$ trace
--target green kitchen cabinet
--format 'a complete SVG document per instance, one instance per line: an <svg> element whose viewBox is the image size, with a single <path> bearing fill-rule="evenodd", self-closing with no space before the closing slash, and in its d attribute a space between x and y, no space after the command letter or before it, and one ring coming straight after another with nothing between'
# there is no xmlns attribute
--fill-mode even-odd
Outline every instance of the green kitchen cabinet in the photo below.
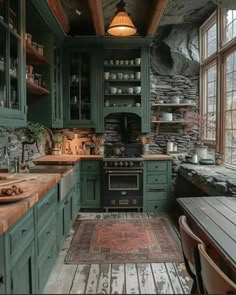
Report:
<svg viewBox="0 0 236 295"><path fill-rule="evenodd" d="M81 164L81 208L100 208L101 204L101 161L97 160L92 160L94 161L82 161Z"/></svg>
<svg viewBox="0 0 236 295"><path fill-rule="evenodd" d="M63 105L64 113L64 127L75 128L95 128L96 132L100 132L102 127L101 120L101 102L102 91L101 93L102 86L100 82L100 77L98 73L99 65L102 60L100 56L100 51L95 51L94 49L82 48L78 48L65 48L64 73L64 107Z"/></svg>
<svg viewBox="0 0 236 295"><path fill-rule="evenodd" d="M35 271L36 267L35 260L35 245L34 241L32 241L29 246L25 249L21 255L21 256L17 262L16 262L11 270L11 294L35 294L36 292L36 278Z"/></svg>
<svg viewBox="0 0 236 295"><path fill-rule="evenodd" d="M0 236L0 294L6 294L6 285L7 281L6 274L5 257L6 256L2 254L6 253L4 251L4 247L3 236Z"/></svg>
<svg viewBox="0 0 236 295"><path fill-rule="evenodd" d="M8 0L2 0L0 4L0 36L1 34L0 43L0 125L5 126L20 127L26 125L26 114L27 110L26 105L25 67L25 49L24 51L25 43L25 0L19 0L12 1Z"/></svg>
<svg viewBox="0 0 236 295"><path fill-rule="evenodd" d="M162 212L169 211L173 203L171 188L172 161L151 161L144 161L144 195L143 206L145 212Z"/></svg>
<svg viewBox="0 0 236 295"><path fill-rule="evenodd" d="M80 166L80 162L76 164L75 165L74 169L75 177L75 186L73 200L73 221L75 220L80 210L81 204L81 198L80 194L81 184L81 175Z"/></svg>
<svg viewBox="0 0 236 295"><path fill-rule="evenodd" d="M58 208L57 217L57 238L58 248L60 249L62 246L65 239L67 235L68 234L73 222L73 201L74 189L72 189L68 194L60 203Z"/></svg>

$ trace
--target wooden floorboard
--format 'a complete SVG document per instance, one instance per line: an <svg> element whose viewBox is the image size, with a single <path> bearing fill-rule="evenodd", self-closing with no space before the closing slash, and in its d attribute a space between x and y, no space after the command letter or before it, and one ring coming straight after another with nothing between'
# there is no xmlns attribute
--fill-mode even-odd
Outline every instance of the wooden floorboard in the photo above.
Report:
<svg viewBox="0 0 236 295"><path fill-rule="evenodd" d="M44 294L184 294L189 294L191 289L192 281L187 274L184 263L137 263L117 264L67 265L63 263L73 237L74 232L72 229L69 235L65 242L52 271L46 286L44 290ZM141 218L146 219L151 218L164 217L168 218L167 214L159 214L132 212L85 213L83 212L78 215L81 220L92 219L112 219ZM173 228L171 230L177 240L180 238L170 219L170 223Z"/></svg>

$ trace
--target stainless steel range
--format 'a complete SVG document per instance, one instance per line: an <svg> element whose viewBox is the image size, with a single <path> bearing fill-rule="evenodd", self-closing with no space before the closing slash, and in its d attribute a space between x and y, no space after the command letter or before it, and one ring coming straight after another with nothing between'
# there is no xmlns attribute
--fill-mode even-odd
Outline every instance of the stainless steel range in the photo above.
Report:
<svg viewBox="0 0 236 295"><path fill-rule="evenodd" d="M142 148L140 145L130 145L132 144L120 147L120 155L114 155L114 149L108 148L105 152L105 156L103 165L104 179L104 183L103 204L106 211L110 208L137 208L139 211L143 205L143 160L141 156L141 152ZM115 148L116 153L118 148Z"/></svg>

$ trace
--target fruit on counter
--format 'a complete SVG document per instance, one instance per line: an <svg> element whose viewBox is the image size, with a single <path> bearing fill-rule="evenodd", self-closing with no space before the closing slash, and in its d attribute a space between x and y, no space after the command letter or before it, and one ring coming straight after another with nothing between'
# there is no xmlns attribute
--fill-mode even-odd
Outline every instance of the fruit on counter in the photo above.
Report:
<svg viewBox="0 0 236 295"><path fill-rule="evenodd" d="M6 187L0 188L0 197L9 197L21 195L21 194L25 192L24 191L23 189L14 185L10 187Z"/></svg>

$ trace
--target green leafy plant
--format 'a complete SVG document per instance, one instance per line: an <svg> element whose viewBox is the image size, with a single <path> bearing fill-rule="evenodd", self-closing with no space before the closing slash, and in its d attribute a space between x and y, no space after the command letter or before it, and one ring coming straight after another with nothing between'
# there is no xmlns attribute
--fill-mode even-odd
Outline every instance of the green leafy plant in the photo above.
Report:
<svg viewBox="0 0 236 295"><path fill-rule="evenodd" d="M45 131L44 126L38 123L32 122L29 121L27 127L24 128L24 133L28 141L32 143L39 142L42 138L44 134Z"/></svg>

